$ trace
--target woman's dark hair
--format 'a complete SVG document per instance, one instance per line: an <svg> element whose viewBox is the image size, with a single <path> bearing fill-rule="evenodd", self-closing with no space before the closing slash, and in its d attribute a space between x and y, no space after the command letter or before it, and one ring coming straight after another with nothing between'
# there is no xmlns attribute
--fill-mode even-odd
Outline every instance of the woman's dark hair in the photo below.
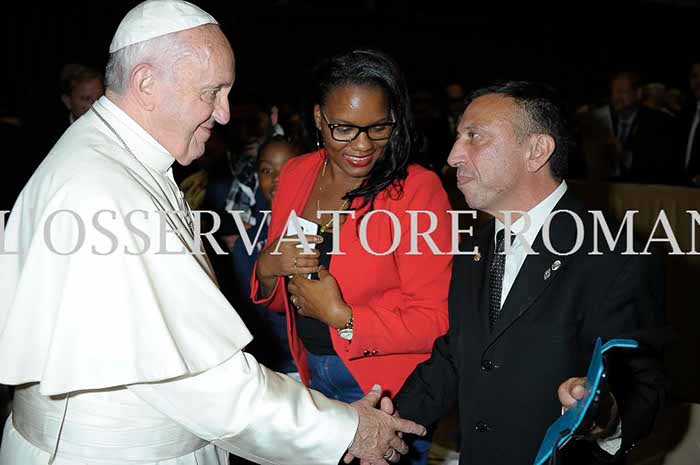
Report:
<svg viewBox="0 0 700 465"><path fill-rule="evenodd" d="M472 93L469 98L470 101L485 95L496 94L512 98L522 113L516 122L516 127L521 138L533 134L545 134L551 136L555 142L555 149L549 160L551 172L555 179L560 180L567 173L569 157L575 149L575 140L571 115L558 91L549 85L541 83L524 81L510 81L505 83L477 90Z"/></svg>
<svg viewBox="0 0 700 465"><path fill-rule="evenodd" d="M375 87L383 89L389 101L389 111L397 124L384 150L383 156L377 160L368 175L359 187L347 193L344 197L352 203L356 198L363 197L363 203L355 208L361 209L368 205L373 209L375 197L386 188L393 188L393 194L400 196L408 173L407 168L413 158L416 147L413 115L406 83L403 75L394 60L384 53L373 50L353 50L324 60L315 67L313 72L315 93L314 98L316 103L323 107L333 89L350 86Z"/></svg>

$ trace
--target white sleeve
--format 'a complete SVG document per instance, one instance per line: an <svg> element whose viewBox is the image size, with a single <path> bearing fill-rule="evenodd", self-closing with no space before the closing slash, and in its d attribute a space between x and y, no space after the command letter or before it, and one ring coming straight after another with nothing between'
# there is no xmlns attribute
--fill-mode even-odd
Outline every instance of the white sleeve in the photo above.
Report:
<svg viewBox="0 0 700 465"><path fill-rule="evenodd" d="M223 364L199 374L163 382L129 385L128 389L157 410L175 420L196 435L231 453L261 464L300 464L336 465L352 442L358 425L358 415L355 409L344 403L331 400L284 375L274 372L259 364L250 354L240 351Z"/></svg>

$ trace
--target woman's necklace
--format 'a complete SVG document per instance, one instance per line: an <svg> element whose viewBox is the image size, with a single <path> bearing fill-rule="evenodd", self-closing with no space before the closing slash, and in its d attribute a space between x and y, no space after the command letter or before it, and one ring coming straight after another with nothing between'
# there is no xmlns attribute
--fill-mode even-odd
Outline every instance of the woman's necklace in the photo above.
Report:
<svg viewBox="0 0 700 465"><path fill-rule="evenodd" d="M320 197L323 191L323 182L326 170L328 163L328 158L326 158L323 165L320 184L318 188L319 192L319 197L316 202L317 204L317 215L320 210ZM329 221L321 226L320 231L322 234L331 227L333 222L333 216ZM340 207L339 210L342 211L348 206L348 200L346 199Z"/></svg>

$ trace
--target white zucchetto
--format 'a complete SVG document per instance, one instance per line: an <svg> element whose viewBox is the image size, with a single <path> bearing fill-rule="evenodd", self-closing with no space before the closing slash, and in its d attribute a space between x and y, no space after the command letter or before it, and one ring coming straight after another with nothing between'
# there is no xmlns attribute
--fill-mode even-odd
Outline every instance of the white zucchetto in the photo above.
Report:
<svg viewBox="0 0 700 465"><path fill-rule="evenodd" d="M185 30L208 24L219 24L212 16L197 6L183 0L148 0L141 3L128 12L118 27L110 45L109 53L113 53L125 47L168 34Z"/></svg>

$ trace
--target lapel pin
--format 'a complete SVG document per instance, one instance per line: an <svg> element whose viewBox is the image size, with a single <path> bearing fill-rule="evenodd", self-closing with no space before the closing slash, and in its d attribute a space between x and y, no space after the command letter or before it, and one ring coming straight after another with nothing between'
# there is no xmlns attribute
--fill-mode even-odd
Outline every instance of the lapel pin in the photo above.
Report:
<svg viewBox="0 0 700 465"><path fill-rule="evenodd" d="M552 271L556 271L557 270L561 267L562 263L560 260L557 260L552 264L551 269Z"/></svg>
<svg viewBox="0 0 700 465"><path fill-rule="evenodd" d="M475 262L479 262L481 259L481 255L478 251L473 257L473 259Z"/></svg>
<svg viewBox="0 0 700 465"><path fill-rule="evenodd" d="M550 277L551 273L551 272L548 268L544 273L544 280L546 280Z"/></svg>

